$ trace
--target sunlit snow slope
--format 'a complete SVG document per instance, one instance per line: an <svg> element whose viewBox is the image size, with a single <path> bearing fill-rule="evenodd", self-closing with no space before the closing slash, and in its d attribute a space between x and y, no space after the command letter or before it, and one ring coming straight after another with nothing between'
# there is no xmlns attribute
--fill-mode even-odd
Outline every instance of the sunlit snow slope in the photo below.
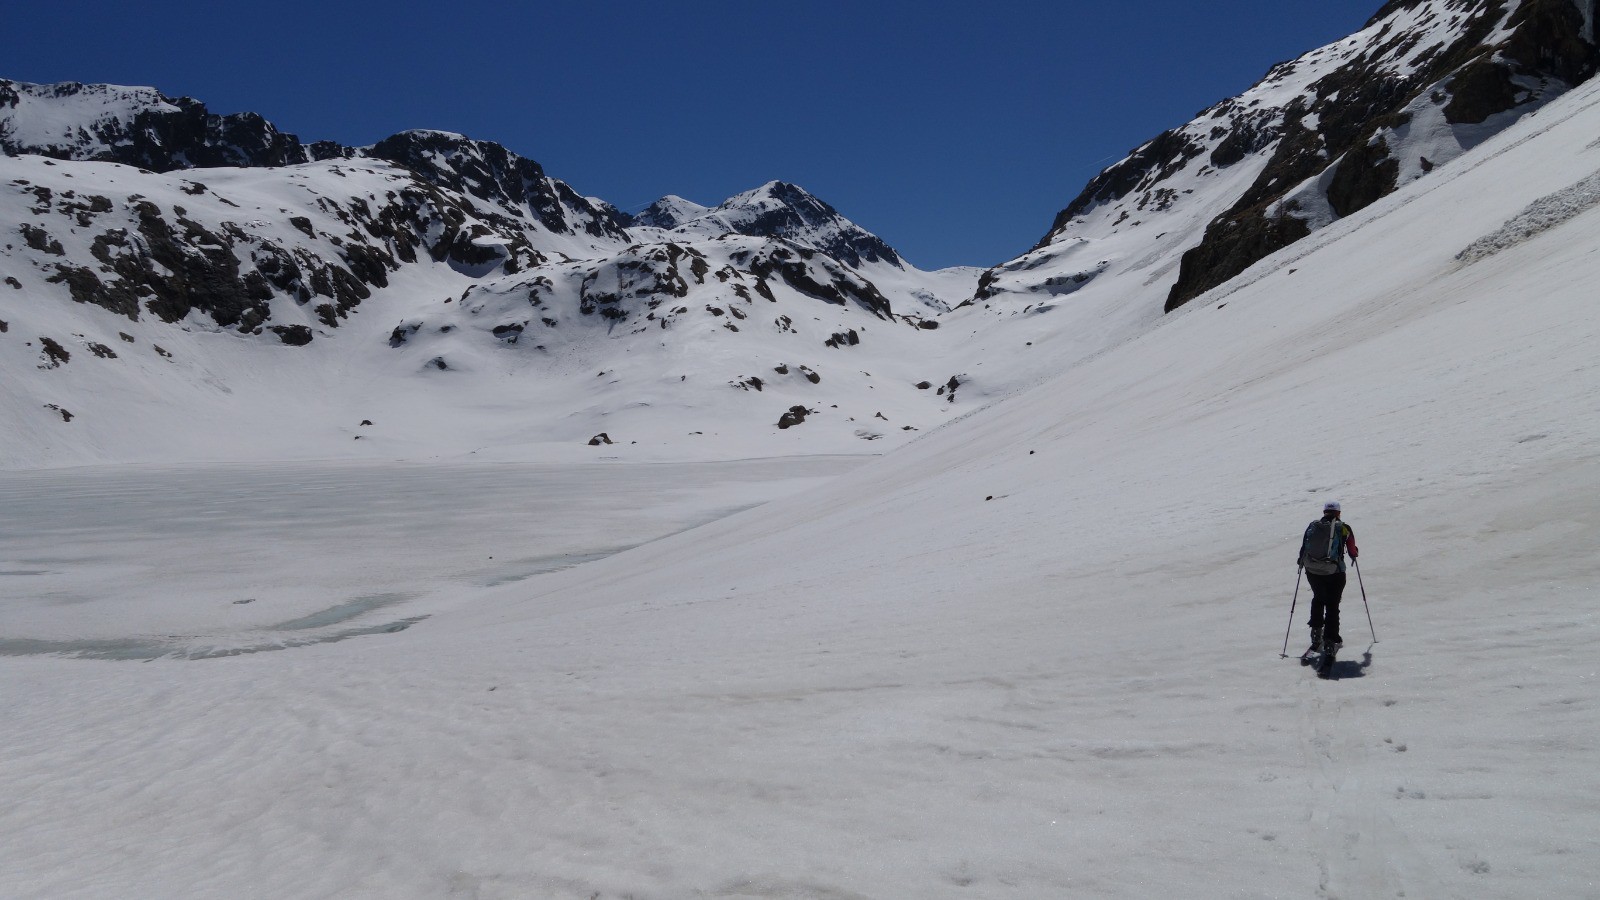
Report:
<svg viewBox="0 0 1600 900"><path fill-rule="evenodd" d="M1586 897L1600 892L1596 593L1600 426L1595 175L1600 169L1600 88L1588 84L1555 101L1453 163L1274 255L1145 332L816 490L591 564L462 597L406 632L242 658L136 664L39 657L3 658L0 892L8 896L641 897ZM1345 593L1345 653L1330 682L1281 658L1300 528L1335 496L1361 539L1362 578ZM1302 589L1288 651L1304 640Z"/></svg>

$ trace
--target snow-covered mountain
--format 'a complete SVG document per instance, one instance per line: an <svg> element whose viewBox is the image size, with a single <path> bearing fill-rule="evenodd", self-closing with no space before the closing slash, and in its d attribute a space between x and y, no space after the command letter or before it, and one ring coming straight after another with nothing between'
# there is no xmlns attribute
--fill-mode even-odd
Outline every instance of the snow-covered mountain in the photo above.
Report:
<svg viewBox="0 0 1600 900"><path fill-rule="evenodd" d="M901 257L880 238L839 214L834 208L798 186L774 180L755 189L733 196L715 208L706 208L674 196L663 197L634 218L635 224L663 229L678 237L718 237L725 234L774 237L815 249L858 269L875 264L904 268Z"/></svg>
<svg viewBox="0 0 1600 900"><path fill-rule="evenodd" d="M206 454L248 455L270 445L289 455L393 453L398 446L464 453L488 444L585 443L596 437L662 450L699 432L713 437L679 449L714 455L788 451L803 446L843 453L866 441L903 439L954 411L930 311L913 302L896 305L862 273L814 249L779 239L738 235L640 244L596 241L580 255L570 233L559 243L493 204L433 184L391 163L359 158L276 169L230 168L147 174L123 165L22 156L0 159L11 239L0 258L0 369L5 375L6 458L13 465L182 457L182 422L192 422ZM368 418L384 423L351 446L351 425ZM515 419L471 411L522 406ZM784 417L807 422L791 432Z"/></svg>
<svg viewBox="0 0 1600 900"><path fill-rule="evenodd" d="M216 116L195 100L166 98L148 87L0 84L0 234L0 319L14 336L0 341L11 429L0 454L10 465L158 457L197 408L218 424L205 453L245 457L270 444L291 455L350 455L621 442L628 452L677 455L845 452L902 441L985 400L1014 392L1160 325L1164 313L1242 274L1271 255L1413 182L1448 170L1451 162L1595 73L1594 0L1407 0L1387 3L1360 33L1276 67L1249 91L1150 141L1093 180L1032 251L990 270L918 271L884 242L800 187L776 180L710 207L670 195L631 216L582 193L500 145L440 131L405 131L365 148L303 142L253 115ZM399 406L378 432L349 434L350 423ZM214 403L216 391L261 394L260 403Z"/></svg>
<svg viewBox="0 0 1600 900"><path fill-rule="evenodd" d="M0 247L0 323L18 339L0 343L0 363L9 383L6 459L15 464L168 457L175 421L204 419L219 431L206 453L238 454L302 431L301 454L382 452L383 434L358 434L366 443L336 451L329 441L350 441L346 409L372 410L419 391L441 407L427 416L389 415L388 436L414 448L428 443L431 423L520 396L531 417L454 427L448 453L478 449L510 425L517 442L664 444L709 434L677 452L746 453L744 431L788 447L845 450L867 441L894 442L951 415L953 397L931 317L971 293L976 271L920 272L877 239L798 187L775 182L706 211L679 202L673 230L633 223L499 145L438 131L406 131L364 148L303 144L255 117L213 117L196 101L167 99L147 88L6 83L0 101L0 130L8 155L0 160L0 230L15 237ZM340 410L321 420L306 407L212 401L218 389L232 402L243 392L318 398ZM270 359L286 344L297 357ZM270 157L243 148L277 147ZM597 382L594 371L624 374Z"/></svg>
<svg viewBox="0 0 1600 900"><path fill-rule="evenodd" d="M675 195L668 195L655 201L639 212L628 217L627 221L632 226L665 230L670 230L690 220L709 212L709 208Z"/></svg>
<svg viewBox="0 0 1600 900"><path fill-rule="evenodd" d="M1600 62L1594 35L1595 0L1391 0L1357 34L1276 66L1253 88L1204 111L1190 123L1159 135L1101 173L1060 214L1035 250L984 274L979 301L1006 295L1064 295L1116 273L1139 271L1143 287L1161 289L1168 311L1241 273L1256 262L1446 164L1593 75Z"/></svg>
<svg viewBox="0 0 1600 900"><path fill-rule="evenodd" d="M296 136L283 133L255 113L216 115L192 98L170 98L149 87L70 83L39 85L0 79L0 151L7 155L35 154L63 160L111 161L156 171L218 166L284 166L343 154L343 149L329 141L305 147Z"/></svg>

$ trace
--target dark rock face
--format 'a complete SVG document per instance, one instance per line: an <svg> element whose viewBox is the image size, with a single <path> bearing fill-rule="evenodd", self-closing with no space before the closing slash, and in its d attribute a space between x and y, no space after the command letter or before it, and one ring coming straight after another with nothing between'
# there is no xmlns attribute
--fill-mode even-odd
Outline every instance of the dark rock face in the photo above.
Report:
<svg viewBox="0 0 1600 900"><path fill-rule="evenodd" d="M1446 120L1452 124L1479 124L1493 115L1516 106L1519 91L1513 83L1508 69L1489 60L1480 60L1466 66L1449 84L1452 100L1444 109Z"/></svg>
<svg viewBox="0 0 1600 900"><path fill-rule="evenodd" d="M826 347L837 348L860 345L860 338L858 333L855 329L851 329L846 332L840 332L832 334L829 339L824 342Z"/></svg>
<svg viewBox="0 0 1600 900"><path fill-rule="evenodd" d="M537 162L517 156L497 143L470 140L459 135L432 131L408 131L387 138L370 148L369 155L406 167L434 185L510 209L530 211L547 230L560 235L582 231L595 237L626 240L626 232L609 209L598 208L560 181L549 178Z"/></svg>
<svg viewBox="0 0 1600 900"><path fill-rule="evenodd" d="M1097 176L1059 215L1035 251L1073 237L1073 230L1098 212L1113 228L1182 203L1180 188L1203 191L1210 175L1251 160L1262 167L1254 182L1227 202L1183 260L1166 302L1168 311L1237 275L1257 261L1333 219L1355 213L1396 190L1408 173L1427 172L1445 160L1410 158L1405 127L1415 115L1439 116L1453 125L1506 124L1594 75L1600 64L1593 33L1594 0L1390 0L1367 25L1359 43L1314 52L1271 68L1258 87L1296 86L1266 106L1259 91L1219 103L1188 124L1158 136ZM1026 257L985 273L973 301L987 301L1028 262Z"/></svg>
<svg viewBox="0 0 1600 900"><path fill-rule="evenodd" d="M1093 179L1079 196L1057 215L1050 232L1037 246L1045 246L1072 221L1092 208L1127 196L1142 185L1161 181L1175 173L1187 162L1203 152L1203 148L1190 137L1176 130L1166 132L1134 151L1123 161L1105 170Z"/></svg>
<svg viewBox="0 0 1600 900"><path fill-rule="evenodd" d="M841 262L857 268L865 262L882 262L901 267L903 262L896 252L878 237L848 222L831 206L798 186L784 182L774 182L766 187L766 195L778 203L751 217L734 221L737 233L753 236L790 239L813 244L824 253Z"/></svg>
<svg viewBox="0 0 1600 900"><path fill-rule="evenodd" d="M682 298L690 292L682 263L687 259L703 262L700 253L692 248L669 243L632 248L605 264L593 269L585 275L579 291L579 311L586 315L598 314L608 319L622 320L638 313L641 308L653 309L667 298Z"/></svg>
<svg viewBox="0 0 1600 900"><path fill-rule="evenodd" d="M312 240L303 246L288 247L226 219L193 215L182 205L162 206L136 193L117 200L35 188L33 214L63 218L92 235L89 259L36 264L45 269L47 282L64 285L76 302L93 304L136 321L145 311L165 322L177 322L198 311L219 325L257 334L273 317L272 299L283 296L305 307L326 327L333 328L404 264L417 262L420 252L462 269L512 272L544 261L530 244L526 231L504 215L475 215L464 197L419 179L387 178L381 200L316 198L320 219L278 211L281 221ZM30 224L22 227L23 244L45 256L64 256L59 243L43 226ZM212 200L235 207L227 198L213 195Z"/></svg>
<svg viewBox="0 0 1600 900"><path fill-rule="evenodd" d="M1388 144L1381 138L1374 144L1360 145L1351 150L1338 165L1328 188L1327 197L1336 214L1342 217L1352 214L1395 190L1399 171L1399 162L1391 156Z"/></svg>
<svg viewBox="0 0 1600 900"><path fill-rule="evenodd" d="M1214 279L1219 284L1244 270L1257 261L1309 235L1311 229L1303 220L1284 215L1271 218L1260 216L1250 217L1237 222L1214 223L1207 229L1206 238L1198 247L1184 254L1180 265L1178 285L1205 283ZM1170 311L1183 303L1169 298L1165 310Z"/></svg>
<svg viewBox="0 0 1600 900"><path fill-rule="evenodd" d="M41 337L42 355L47 363L40 368L57 368L70 361L71 355L61 344L48 337Z"/></svg>
<svg viewBox="0 0 1600 900"><path fill-rule="evenodd" d="M271 330L278 335L283 343L292 346L303 346L310 343L313 338L313 333L309 327L301 325L275 326Z"/></svg>
<svg viewBox="0 0 1600 900"><path fill-rule="evenodd" d="M149 91L149 97L112 86L74 83L36 85L0 80L0 110L17 107L24 91L36 98L63 100L88 95L115 96L118 92L128 94L130 104L144 100L144 107L134 109L130 119L109 117L90 124L74 140L37 146L22 146L7 138L0 128L0 150L9 155L32 153L57 159L82 159L121 163L158 172L220 166L282 166L309 161L311 157L295 135L282 133L254 112L215 116L203 104L190 98L166 98Z"/></svg>
<svg viewBox="0 0 1600 900"><path fill-rule="evenodd" d="M771 279L779 278L801 294L842 306L854 302L882 318L889 318L892 314L891 304L872 283L835 262L833 257L802 247L781 243L767 246L760 252L735 256L735 260L759 278L758 291ZM771 298L770 291L763 295Z"/></svg>
<svg viewBox="0 0 1600 900"><path fill-rule="evenodd" d="M800 405L795 405L782 414L776 426L781 430L785 430L803 423L812 412L805 407Z"/></svg>
<svg viewBox="0 0 1600 900"><path fill-rule="evenodd" d="M1312 86L1313 95L1285 111L1284 133L1263 174L1236 204L1207 228L1202 243L1184 255L1179 276L1165 304L1169 311L1242 272L1256 261L1310 233L1309 225L1296 219L1293 208L1270 209L1292 189L1333 165L1326 198L1335 215L1344 218L1396 190L1400 163L1382 134L1407 122L1404 111L1426 91L1437 89L1449 98L1442 111L1451 124L1477 124L1537 99L1512 79L1554 82L1550 97L1593 76L1600 64L1600 50L1580 36L1584 15L1572 0L1529 0L1506 21L1515 30L1498 48L1483 44L1506 15L1504 0L1476 0L1452 5L1467 15L1453 42L1433 48L1414 69L1398 73L1383 68L1384 61L1416 41L1414 36L1384 28L1366 52ZM1425 0L1388 3L1372 22L1425 5Z"/></svg>

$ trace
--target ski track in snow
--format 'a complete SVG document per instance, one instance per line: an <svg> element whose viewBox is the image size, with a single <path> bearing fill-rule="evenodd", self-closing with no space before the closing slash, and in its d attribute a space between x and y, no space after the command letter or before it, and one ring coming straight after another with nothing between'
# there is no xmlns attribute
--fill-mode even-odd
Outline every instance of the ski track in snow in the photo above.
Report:
<svg viewBox="0 0 1600 900"><path fill-rule="evenodd" d="M1302 714L1302 751L1309 776L1311 843L1317 850L1319 873L1318 896L1327 900L1376 900L1380 898L1427 899L1436 879L1384 806L1394 798L1381 795L1369 767L1369 735L1364 732L1364 710L1377 702L1368 696L1352 699L1348 694L1361 690L1348 680L1372 665L1374 646L1368 646L1361 663L1345 660L1336 661L1331 681L1317 678L1314 666L1307 667L1298 693Z"/></svg>

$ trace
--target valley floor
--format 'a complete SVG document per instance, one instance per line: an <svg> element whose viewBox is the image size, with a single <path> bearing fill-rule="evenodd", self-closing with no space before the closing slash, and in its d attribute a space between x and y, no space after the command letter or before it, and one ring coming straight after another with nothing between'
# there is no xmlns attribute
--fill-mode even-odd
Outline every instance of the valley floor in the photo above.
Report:
<svg viewBox="0 0 1600 900"><path fill-rule="evenodd" d="M1123 550L1065 561L1067 546L979 547L968 575L904 559L872 576L851 558L840 575L742 555L788 524L801 529L876 466L825 486L818 480L856 460L687 467L257 469L8 474L2 487L33 532L4 536L4 578L22 586L57 571L58 590L7 595L8 634L25 622L69 646L73 634L103 641L133 621L96 587L113 572L133 595L169 593L192 636L148 663L29 654L2 657L1 894L11 898L292 896L297 897L1580 897L1597 895L1596 703L1594 573L1569 566L1593 521L1600 462L1590 455L1554 470L1480 479L1471 490L1488 540L1474 564L1451 571L1419 565L1396 536L1450 521L1450 501L1431 485L1355 520L1367 544L1365 584L1381 643L1372 644L1357 585L1345 596L1346 652L1330 682L1278 656L1292 583L1291 548L1244 514L1218 514L1210 553L1176 569ZM246 646L270 629L220 629L229 615L331 585L323 600L411 585L426 594L369 617L430 613L406 631L223 658L180 658L197 647ZM547 560L537 543L595 554L714 514L690 489L720 512L780 492L791 498L593 563L493 586ZM303 555L297 567L251 557L265 531L350 551ZM550 521L552 493L595 497L582 520ZM198 577L232 557L252 578L207 584Z"/></svg>

